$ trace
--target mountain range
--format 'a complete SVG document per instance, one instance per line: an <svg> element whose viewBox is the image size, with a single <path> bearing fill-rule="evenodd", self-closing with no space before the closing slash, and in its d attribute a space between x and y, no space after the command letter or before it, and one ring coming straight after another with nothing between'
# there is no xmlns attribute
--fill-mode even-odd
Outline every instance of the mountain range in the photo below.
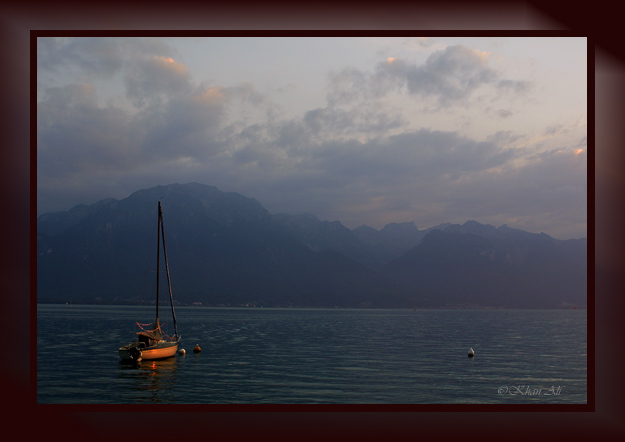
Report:
<svg viewBox="0 0 625 442"><path fill-rule="evenodd" d="M79 205L68 211L43 214L37 218L37 302L112 303L150 303L154 301L157 201L162 200L166 241L174 296L176 303L233 306L425 308L430 307L516 308L557 308L587 305L587 239L561 241L544 234L530 233L503 225L497 228L472 220L462 225L447 223L420 231L413 223L392 223L379 230L364 225L352 230L337 222L322 221L311 214L270 214L256 199L197 183L153 187L138 191L123 200L106 199L89 206Z"/></svg>

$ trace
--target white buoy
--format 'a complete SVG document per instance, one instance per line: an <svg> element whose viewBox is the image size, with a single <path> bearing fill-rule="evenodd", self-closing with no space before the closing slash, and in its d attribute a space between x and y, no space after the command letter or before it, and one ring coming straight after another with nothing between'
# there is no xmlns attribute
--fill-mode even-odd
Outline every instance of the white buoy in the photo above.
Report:
<svg viewBox="0 0 625 442"><path fill-rule="evenodd" d="M475 352L474 351L471 347L468 352L468 357L470 358L474 357Z"/></svg>
<svg viewBox="0 0 625 442"><path fill-rule="evenodd" d="M183 354L184 356L186 352L185 349L179 349L178 352L178 354L182 356Z"/></svg>

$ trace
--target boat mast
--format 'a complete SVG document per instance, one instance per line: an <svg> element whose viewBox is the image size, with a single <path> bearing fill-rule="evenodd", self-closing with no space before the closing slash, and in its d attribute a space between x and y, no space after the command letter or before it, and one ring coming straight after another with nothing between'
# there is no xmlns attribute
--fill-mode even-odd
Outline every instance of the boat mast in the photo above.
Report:
<svg viewBox="0 0 625 442"><path fill-rule="evenodd" d="M160 270L160 239L159 230L161 230L162 217L162 213L161 204L159 200L158 205L158 215L157 238L157 262L156 279L157 277L156 284L156 323L158 323L159 315L159 292Z"/></svg>
<svg viewBox="0 0 625 442"><path fill-rule="evenodd" d="M168 264L168 260L167 256L165 240L164 225L163 223L161 206L159 200L159 216L161 232L165 262L166 271L170 301L172 312L173 321L175 332L175 336L178 336L178 332L177 327L173 301L173 296L171 286L169 269Z"/></svg>

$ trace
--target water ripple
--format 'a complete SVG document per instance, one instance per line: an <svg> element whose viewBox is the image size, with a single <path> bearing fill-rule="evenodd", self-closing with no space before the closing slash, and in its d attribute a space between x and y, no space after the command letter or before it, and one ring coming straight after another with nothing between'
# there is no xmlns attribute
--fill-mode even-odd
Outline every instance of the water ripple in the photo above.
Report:
<svg viewBox="0 0 625 442"><path fill-rule="evenodd" d="M37 323L37 393L39 403L525 403L586 403L587 369L586 316L585 311L568 311L374 310L218 309L187 307L177 309L178 321L187 355L163 361L143 361L139 366L120 364L117 354L117 344L131 337L134 321L151 314L145 307L51 306L39 305ZM529 386L542 394L510 394L522 385ZM551 387L561 387L560 395L546 395ZM201 355L190 352L197 342L203 348ZM474 359L467 358L466 352L470 346L477 352Z"/></svg>

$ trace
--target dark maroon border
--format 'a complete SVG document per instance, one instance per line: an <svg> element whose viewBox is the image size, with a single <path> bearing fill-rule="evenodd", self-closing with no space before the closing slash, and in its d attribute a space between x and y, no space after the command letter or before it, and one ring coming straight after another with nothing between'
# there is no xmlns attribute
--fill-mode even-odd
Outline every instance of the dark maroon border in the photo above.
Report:
<svg viewBox="0 0 625 442"><path fill-rule="evenodd" d="M5 349L2 370L9 423L12 415L21 430L33 435L101 439L139 437L138 422L155 422L158 436L226 438L259 437L311 439L326 438L394 439L400 437L457 437L504 438L508 440L546 439L584 436L602 439L625 435L625 425L621 424L623 389L620 337L625 335L620 315L624 310L619 281L622 259L623 229L619 222L625 175L612 172L624 163L622 116L625 99L625 57L617 14L611 14L606 2L595 2L586 9L556 2L385 2L379 3L294 3L269 5L263 2L211 3L153 3L108 2L100 4L51 3L3 6L2 34L5 51L3 122L5 127L3 173L5 242L1 268L9 283L4 285L4 319L10 345ZM596 296L594 309L589 307L589 405L459 406L455 405L417 406L158 406L64 406L36 404L36 314L35 303L36 273L35 248L36 118L26 107L36 103L36 92L29 88L36 72L27 67L36 61L30 36L42 32L85 35L83 30L126 35L163 35L167 30L211 29L228 30L231 35L348 35L398 34L403 30L424 29L419 35L440 34L434 30L466 28L472 31L452 31L445 34L498 35L561 35L589 36L589 56L597 47L596 79L603 82L594 101L594 71L589 69L590 113L589 148L589 242L596 252L589 257L589 293ZM26 258L25 244L29 244L30 262ZM556 30L522 32L516 29ZM176 412L165 415L151 412Z"/></svg>

